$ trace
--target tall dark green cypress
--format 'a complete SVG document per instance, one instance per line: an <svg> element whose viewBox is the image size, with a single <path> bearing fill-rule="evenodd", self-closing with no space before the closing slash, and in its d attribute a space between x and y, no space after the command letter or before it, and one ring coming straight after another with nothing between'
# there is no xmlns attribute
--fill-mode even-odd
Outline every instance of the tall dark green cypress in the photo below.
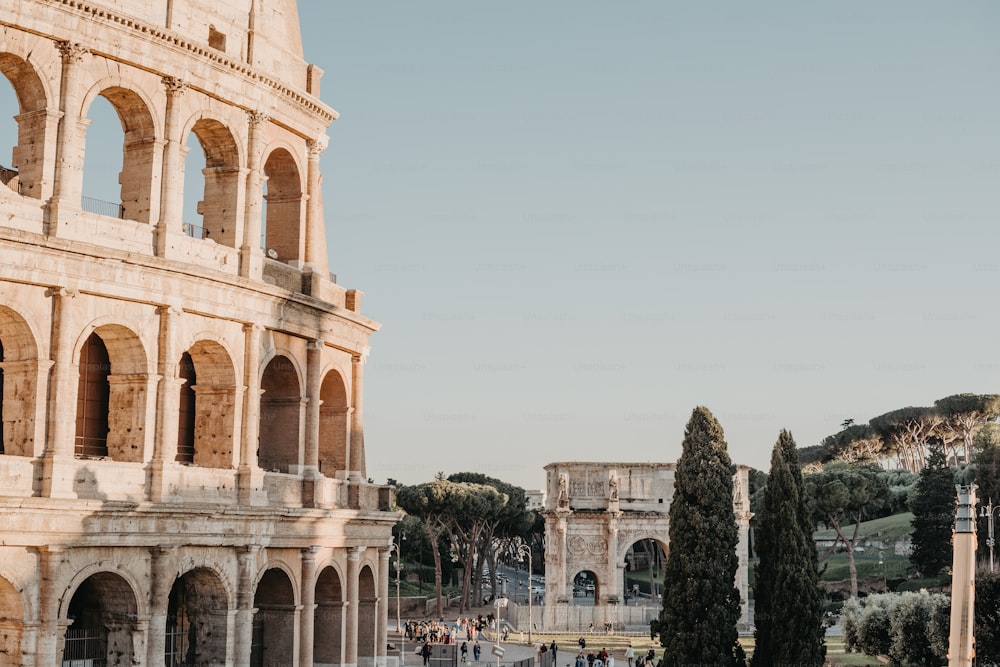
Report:
<svg viewBox="0 0 1000 667"><path fill-rule="evenodd" d="M756 532L758 560L755 581L755 647L751 664L755 667L786 666L821 666L825 658L824 628L822 622L822 597L818 584L818 563L812 528L805 501L804 488L794 440L788 431L783 430L775 445Z"/></svg>
<svg viewBox="0 0 1000 667"><path fill-rule="evenodd" d="M733 477L735 469L728 455L723 430L707 408L699 407L694 410L686 428L682 453L676 468L674 494L669 513L670 548L664 575L663 607L652 628L659 631L665 667L695 664L722 666L745 665L738 642L737 625L740 613L740 595L734 584L738 563L736 552L738 534L733 511Z"/></svg>
<svg viewBox="0 0 1000 667"><path fill-rule="evenodd" d="M952 563L952 527L954 519L956 496L953 473L947 464L944 452L939 443L931 446L926 463L915 486L911 509L914 515L911 523L913 527L913 550L910 557L912 565L922 576L934 576Z"/></svg>

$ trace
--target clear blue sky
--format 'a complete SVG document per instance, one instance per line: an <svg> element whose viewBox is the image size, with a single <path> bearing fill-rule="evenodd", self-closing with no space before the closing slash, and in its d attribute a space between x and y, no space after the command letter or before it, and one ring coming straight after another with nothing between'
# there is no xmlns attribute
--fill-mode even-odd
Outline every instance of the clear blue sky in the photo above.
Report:
<svg viewBox="0 0 1000 667"><path fill-rule="evenodd" d="M993 2L760 2L379 2L299 0L306 58L323 68L322 98L340 112L323 165L331 265L344 285L366 291L365 311L385 325L375 337L365 385L369 476L419 483L442 471L480 470L535 489L544 483L542 465L557 460L675 460L691 408L707 404L724 426L733 460L766 469L779 429L790 428L801 447L816 444L848 417L861 422L898 406L925 405L954 392L999 390L997 288L1000 284L1000 5Z"/></svg>
<svg viewBox="0 0 1000 667"><path fill-rule="evenodd" d="M847 418L863 421L896 407L927 404L950 393L1000 391L1000 318L994 305L1000 278L1000 4L993 2L601 2L556 0L506 3L299 0L306 58L325 70L321 98L341 113L322 161L332 269L343 285L365 291L364 312L384 325L373 341L365 388L368 473L377 481L425 482L437 472L485 471L531 489L543 486L543 465L556 460L676 460L687 419L695 405L708 405L725 428L733 461L766 469L779 429L791 428L800 447L816 444Z"/></svg>

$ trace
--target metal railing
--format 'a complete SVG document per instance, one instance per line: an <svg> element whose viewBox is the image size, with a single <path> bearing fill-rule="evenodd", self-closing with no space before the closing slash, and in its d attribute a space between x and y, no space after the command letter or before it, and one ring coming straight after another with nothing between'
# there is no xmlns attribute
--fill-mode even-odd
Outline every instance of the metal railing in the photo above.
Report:
<svg viewBox="0 0 1000 667"><path fill-rule="evenodd" d="M106 201L86 196L81 196L81 208L85 211L103 216L124 219L125 208L123 204Z"/></svg>
<svg viewBox="0 0 1000 667"><path fill-rule="evenodd" d="M200 239L206 238L207 234L205 228L202 226L185 222L182 226L182 230L185 235L191 238Z"/></svg>

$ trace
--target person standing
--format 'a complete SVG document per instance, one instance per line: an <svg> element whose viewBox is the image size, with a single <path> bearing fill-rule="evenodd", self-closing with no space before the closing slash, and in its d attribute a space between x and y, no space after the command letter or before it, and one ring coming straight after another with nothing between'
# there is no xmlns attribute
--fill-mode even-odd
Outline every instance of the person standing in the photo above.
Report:
<svg viewBox="0 0 1000 667"><path fill-rule="evenodd" d="M628 667L633 667L633 662L635 655L635 651L630 642L625 651L624 655L628 662Z"/></svg>
<svg viewBox="0 0 1000 667"><path fill-rule="evenodd" d="M420 654L423 659L423 663L424 667L428 666L429 658L432 654L432 650L429 642L425 642L421 649Z"/></svg>
<svg viewBox="0 0 1000 667"><path fill-rule="evenodd" d="M474 644L473 649L474 659L477 663L480 661L481 649L478 639Z"/></svg>
<svg viewBox="0 0 1000 667"><path fill-rule="evenodd" d="M552 654L553 663L554 665L557 658L557 654L558 646L554 638L549 647Z"/></svg>
<svg viewBox="0 0 1000 667"><path fill-rule="evenodd" d="M464 640L460 648L461 656L461 660L463 664L468 664L468 644Z"/></svg>

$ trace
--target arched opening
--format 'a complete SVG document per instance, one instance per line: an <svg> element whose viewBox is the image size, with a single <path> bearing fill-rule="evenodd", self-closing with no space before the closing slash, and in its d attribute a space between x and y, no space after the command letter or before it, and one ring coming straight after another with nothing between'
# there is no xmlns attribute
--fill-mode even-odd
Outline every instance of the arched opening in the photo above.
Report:
<svg viewBox="0 0 1000 667"><path fill-rule="evenodd" d="M202 567L191 571L178 578L174 584L169 595L166 624L165 663L170 666L179 665L194 667L208 667L226 663L228 597L220 579L212 572Z"/></svg>
<svg viewBox="0 0 1000 667"><path fill-rule="evenodd" d="M15 587L5 578L0 577L0 664L7 665L16 665L21 664L21 645L24 619L25 615L20 595Z"/></svg>
<svg viewBox="0 0 1000 667"><path fill-rule="evenodd" d="M264 371L261 384L263 394L261 399L258 460L259 468L276 472L289 472L291 466L301 465L300 422L302 415L302 399L299 378L294 365L287 357L279 355L270 361Z"/></svg>
<svg viewBox="0 0 1000 667"><path fill-rule="evenodd" d="M258 584L254 599L254 607L258 609L253 621L251 649L251 667L278 667L290 664L294 652L295 630L295 600L293 586L287 574L279 569L273 568L266 571Z"/></svg>
<svg viewBox="0 0 1000 667"><path fill-rule="evenodd" d="M35 456L35 446L36 396L38 384L38 369L37 348L29 327L22 317L9 309L0 306L0 454L19 456Z"/></svg>
<svg viewBox="0 0 1000 667"><path fill-rule="evenodd" d="M133 590L126 580L114 573L102 572L88 577L76 590L69 604L67 614L70 624L66 631L62 665L133 665L133 635L136 631L137 605Z"/></svg>
<svg viewBox="0 0 1000 667"><path fill-rule="evenodd" d="M196 412L194 387L196 383L196 374L194 364L189 353L184 352L178 366L178 378L183 381L179 389L180 394L178 409L179 416L178 423L178 436L176 461L190 464L194 463L195 416Z"/></svg>
<svg viewBox="0 0 1000 667"><path fill-rule="evenodd" d="M95 331L85 341L80 353L76 427L75 455L80 458L102 458L108 456L107 440L110 391L109 377L111 372L109 353L101 337Z"/></svg>
<svg viewBox="0 0 1000 667"><path fill-rule="evenodd" d="M337 471L346 471L348 458L349 434L349 404L347 391L343 380L338 372L332 370L324 378L320 391L321 402L320 411L318 458L320 472L331 478L336 476Z"/></svg>
<svg viewBox="0 0 1000 667"><path fill-rule="evenodd" d="M240 232L237 228L239 195L240 175L240 160L236 142L231 132L220 122L210 119L200 119L193 126L191 132L196 140L193 144L188 137L188 150L185 160L184 230L189 237L209 239L219 244L234 248L241 244Z"/></svg>
<svg viewBox="0 0 1000 667"><path fill-rule="evenodd" d="M584 570L579 572L573 577L572 584L572 599L574 605L583 606L594 606L601 597L600 582L596 574L590 570Z"/></svg>
<svg viewBox="0 0 1000 667"><path fill-rule="evenodd" d="M377 617L380 612L377 608L377 590L374 574L371 567L365 565L359 573L358 628L358 667L374 667L376 651L376 631L379 621Z"/></svg>
<svg viewBox="0 0 1000 667"><path fill-rule="evenodd" d="M115 461L140 463L144 458L146 405L149 397L149 381L144 352L138 339L132 331L117 325L106 325L97 329L84 341L79 354L79 381L78 385L75 454L82 458L99 458L108 457Z"/></svg>
<svg viewBox="0 0 1000 667"><path fill-rule="evenodd" d="M91 124L87 130L83 188L84 196L80 206L85 210L102 215L148 223L150 219L155 138L152 116L142 99L135 92L119 87L110 87L103 90L91 105L88 114ZM122 147L120 155L105 147L117 145ZM109 178L110 173L118 178Z"/></svg>
<svg viewBox="0 0 1000 667"><path fill-rule="evenodd" d="M272 249L278 261L287 262L304 258L304 223L305 201L303 195L302 181L297 164L291 154L282 147L273 151L268 157L264 165L265 184L264 205L264 225L265 245L270 257Z"/></svg>
<svg viewBox="0 0 1000 667"><path fill-rule="evenodd" d="M663 577L666 560L666 546L654 539L647 538L634 542L626 551L622 572L622 582L625 604L637 606L658 606L663 587Z"/></svg>
<svg viewBox="0 0 1000 667"><path fill-rule="evenodd" d="M41 81L32 66L25 60L12 54L0 53L0 72L11 86L0 85L0 118L13 118L17 126L4 122L0 128L0 186L5 186L25 196L42 198L50 193L42 193L43 169L46 143L49 138L46 129L49 122L46 112L47 100Z"/></svg>
<svg viewBox="0 0 1000 667"><path fill-rule="evenodd" d="M178 375L185 381L180 388L181 409L177 460L203 467L220 468L232 468L233 464L236 392L235 373L230 356L222 346L213 341L199 341L183 354L180 361Z"/></svg>
<svg viewBox="0 0 1000 667"><path fill-rule="evenodd" d="M316 607L314 625L314 663L327 665L343 664L343 636L344 630L343 587L338 573L334 567L326 567L321 573L316 583L315 598Z"/></svg>

